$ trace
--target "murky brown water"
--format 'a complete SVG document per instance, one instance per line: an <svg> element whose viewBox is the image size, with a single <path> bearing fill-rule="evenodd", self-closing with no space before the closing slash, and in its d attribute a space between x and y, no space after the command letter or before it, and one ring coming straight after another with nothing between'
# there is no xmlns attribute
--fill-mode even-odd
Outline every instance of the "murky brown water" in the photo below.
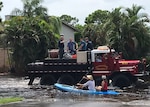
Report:
<svg viewBox="0 0 150 107"><path fill-rule="evenodd" d="M130 90L117 90L121 92L121 95L113 96L106 96L82 95L69 93L65 93L57 90L52 87L54 86L42 86L38 85L39 79L36 79L35 84L31 86L28 86L27 84L29 80L25 80L24 78L17 78L10 76L0 76L0 97L11 97L15 96L16 97L23 97L24 99L25 100L21 102L4 105L1 105L0 107L85 107L83 106L90 107L136 107L150 107L150 89L140 90L136 91Z"/></svg>

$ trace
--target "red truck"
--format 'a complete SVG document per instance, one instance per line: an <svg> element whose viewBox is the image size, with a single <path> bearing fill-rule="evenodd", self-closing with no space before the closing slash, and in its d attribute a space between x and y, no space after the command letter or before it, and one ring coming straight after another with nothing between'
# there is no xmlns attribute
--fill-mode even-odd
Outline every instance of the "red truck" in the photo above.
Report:
<svg viewBox="0 0 150 107"><path fill-rule="evenodd" d="M138 71L138 64L141 62L138 60L126 60L122 59L120 55L116 54L115 50L114 49L110 49L106 46L102 46L97 49L95 49L91 51L81 51L77 52L77 58L69 59L68 59L49 58L42 61L28 64L28 71L27 69L28 75L30 80L28 84L31 85L36 77L40 77L40 84L43 85L51 85L57 82L60 83L73 85L80 81L82 77L83 76L87 74L92 74L96 82L96 86L100 83L102 75L106 75L108 80L112 80L112 82L113 86L124 87L128 86L135 83L137 80L137 76L143 76L143 74Z"/></svg>

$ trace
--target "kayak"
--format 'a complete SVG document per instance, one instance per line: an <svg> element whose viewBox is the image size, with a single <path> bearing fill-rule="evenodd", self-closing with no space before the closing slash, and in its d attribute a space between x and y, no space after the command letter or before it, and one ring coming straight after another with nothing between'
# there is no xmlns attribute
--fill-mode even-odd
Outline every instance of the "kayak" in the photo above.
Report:
<svg viewBox="0 0 150 107"><path fill-rule="evenodd" d="M63 84L55 83L54 86L59 90L69 92L76 93L87 94L100 95L118 95L119 93L113 90L102 91L98 91L86 90L78 89L74 86Z"/></svg>

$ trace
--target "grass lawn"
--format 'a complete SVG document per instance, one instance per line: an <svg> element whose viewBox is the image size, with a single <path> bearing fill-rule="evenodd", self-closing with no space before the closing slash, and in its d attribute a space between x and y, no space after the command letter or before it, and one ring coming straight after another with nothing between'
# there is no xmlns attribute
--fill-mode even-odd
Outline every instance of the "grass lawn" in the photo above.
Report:
<svg viewBox="0 0 150 107"><path fill-rule="evenodd" d="M5 98L0 98L0 104L5 104L13 102L22 101L23 99L24 98L16 97L3 97Z"/></svg>

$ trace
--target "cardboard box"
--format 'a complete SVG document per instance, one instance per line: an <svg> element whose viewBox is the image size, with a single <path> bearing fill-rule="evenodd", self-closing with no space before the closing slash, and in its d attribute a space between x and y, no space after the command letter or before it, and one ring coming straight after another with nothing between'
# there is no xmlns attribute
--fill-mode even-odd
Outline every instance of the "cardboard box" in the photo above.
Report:
<svg viewBox="0 0 150 107"><path fill-rule="evenodd" d="M87 51L78 51L77 54L77 63L87 63Z"/></svg>

